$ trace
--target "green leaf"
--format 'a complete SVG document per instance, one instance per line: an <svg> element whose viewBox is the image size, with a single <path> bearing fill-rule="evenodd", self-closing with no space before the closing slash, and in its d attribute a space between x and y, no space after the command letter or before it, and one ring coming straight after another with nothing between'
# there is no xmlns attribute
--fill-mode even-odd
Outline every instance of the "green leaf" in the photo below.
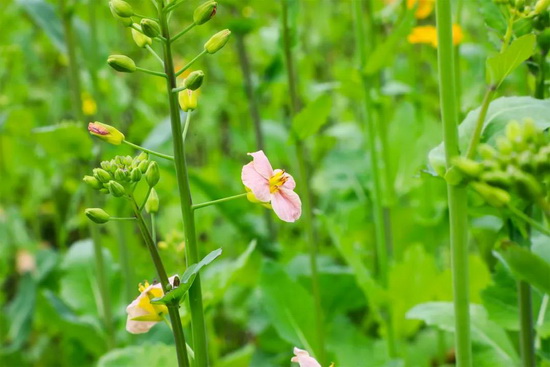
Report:
<svg viewBox="0 0 550 367"><path fill-rule="evenodd" d="M55 47L62 53L66 53L66 49L65 40L61 24L61 21L56 13L54 6L43 0L18 0L17 2L29 15L36 24L41 27L44 32L50 39Z"/></svg>
<svg viewBox="0 0 550 367"><path fill-rule="evenodd" d="M180 285L176 288L167 293L164 297L152 300L151 303L158 304L162 303L166 304L176 299L181 301L190 288L194 281L198 273L202 268L210 263L222 254L222 249L220 248L213 251L203 258L199 263L190 265L183 274L180 279Z"/></svg>
<svg viewBox="0 0 550 367"><path fill-rule="evenodd" d="M23 345L29 336L32 328L32 323L36 302L36 291L37 285L30 273L26 273L22 278L18 285L17 292L14 298L9 304L6 309L7 316L10 321L10 325L7 334L7 340L10 344L5 348L5 352L17 350Z"/></svg>
<svg viewBox="0 0 550 367"><path fill-rule="evenodd" d="M317 133L322 126L326 123L331 110L332 101L330 95L324 94L317 98L317 99L310 103L296 115L291 126L301 141Z"/></svg>
<svg viewBox="0 0 550 367"><path fill-rule="evenodd" d="M497 365L514 366L518 364L518 357L514 347L510 341L505 331L496 324L488 319L486 310L480 305L471 304L470 308L472 340L489 347L497 354L502 363ZM430 302L418 305L411 309L407 314L407 318L423 320L427 324L449 332L455 332L455 320L453 304L450 302Z"/></svg>
<svg viewBox="0 0 550 367"><path fill-rule="evenodd" d="M116 349L111 351L100 358L97 365L99 367L141 366L178 366L175 347L172 345L144 343L143 345L127 347L120 349Z"/></svg>
<svg viewBox="0 0 550 367"><path fill-rule="evenodd" d="M493 85L497 87L502 83L505 78L526 60L533 54L536 41L536 36L533 34L528 34L513 41L503 52L491 57L487 58L486 63L486 67L487 73L486 77L488 85Z"/></svg>
<svg viewBox="0 0 550 367"><path fill-rule="evenodd" d="M479 10L487 26L488 27L496 31L500 35L504 35L506 31L507 26L507 22L506 18L500 10L498 6L492 1L485 1L483 0L478 2L480 6Z"/></svg>
<svg viewBox="0 0 550 367"><path fill-rule="evenodd" d="M62 122L64 123L37 128L32 130L36 142L41 146L48 156L55 157L60 161L77 158L86 159L91 159L93 146L91 138L83 124L71 122Z"/></svg>
<svg viewBox="0 0 550 367"><path fill-rule="evenodd" d="M530 97L501 97L490 103L482 132L481 142L484 143L494 144L496 137L504 134L505 127L511 120L515 120L521 123L525 118L530 118L534 120L538 128L547 130L550 126L550 100L541 100ZM475 127L480 110L480 107L468 113L468 114L459 127L459 145L461 152L465 152L467 148ZM445 164L444 145L441 143L430 151L429 156L429 160L430 164L439 175L443 176L445 172Z"/></svg>
<svg viewBox="0 0 550 367"><path fill-rule="evenodd" d="M546 262L544 259L533 253L527 248L515 245L510 245L494 253L510 270L516 278L526 281L536 288L545 293L550 294L550 263Z"/></svg>

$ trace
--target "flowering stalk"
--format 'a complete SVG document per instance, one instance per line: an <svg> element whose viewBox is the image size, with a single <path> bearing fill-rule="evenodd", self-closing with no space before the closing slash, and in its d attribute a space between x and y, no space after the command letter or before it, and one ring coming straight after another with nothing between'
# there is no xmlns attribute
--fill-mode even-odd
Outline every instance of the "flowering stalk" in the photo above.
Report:
<svg viewBox="0 0 550 367"><path fill-rule="evenodd" d="M296 136L295 140L299 170L299 174L302 182L305 193L302 197L305 215L304 216L304 222L310 253L310 261L312 280L312 290L315 307L316 332L318 348L318 357L322 364L326 363L324 333L324 320L321 302L319 276L317 266L317 234L313 223L312 198L312 193L309 186L309 176L307 168L305 147L302 141ZM290 41L290 28L288 12L288 0L282 0L283 40L285 58L287 69L288 82L290 93L290 109L292 118L298 112L300 108L294 64Z"/></svg>
<svg viewBox="0 0 550 367"><path fill-rule="evenodd" d="M170 117L174 151L174 157L184 226L184 238L186 246L186 259L189 264L198 263L199 259L198 247L196 239L194 216L187 167L184 150L184 142L182 136L182 127L178 102L178 95L172 91L177 87L171 46L172 40L169 32L166 5L160 3L158 8L161 32L166 41L163 45L167 91L169 102ZM193 348L195 355L195 367L206 367L208 363L206 333L202 297L200 274L198 274L189 291L189 301L191 317ZM189 65L200 56L196 56Z"/></svg>
<svg viewBox="0 0 550 367"><path fill-rule="evenodd" d="M470 331L469 296L468 285L469 274L467 232L467 203L466 188L447 184L450 225L452 269L455 319L455 343L457 362L457 367L470 367L472 363L472 357ZM453 40L452 33L451 2L444 0L437 0L436 5L436 16L438 40L438 69L440 89L440 98L446 161L447 170L450 168L452 159L459 155L458 136L458 123L456 101Z"/></svg>

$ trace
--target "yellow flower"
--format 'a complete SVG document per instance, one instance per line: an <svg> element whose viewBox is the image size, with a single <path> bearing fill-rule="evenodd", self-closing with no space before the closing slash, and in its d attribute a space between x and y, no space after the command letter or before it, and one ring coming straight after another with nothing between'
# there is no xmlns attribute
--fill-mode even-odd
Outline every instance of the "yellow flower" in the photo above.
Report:
<svg viewBox="0 0 550 367"><path fill-rule="evenodd" d="M418 3L418 5L416 9L415 16L418 19L423 19L428 17L432 12L434 7L435 1L436 0L407 0L407 6L410 10L411 9Z"/></svg>
<svg viewBox="0 0 550 367"><path fill-rule="evenodd" d="M89 94L83 92L82 97L82 109L83 113L87 116L91 116L95 114L97 111L97 105L95 101Z"/></svg>
<svg viewBox="0 0 550 367"><path fill-rule="evenodd" d="M427 26L418 26L413 28L412 32L408 35L408 39L409 43L414 44L422 43L423 44L430 44L434 47L437 47L437 29L433 26L429 25ZM452 28L453 32L453 44L457 45L462 42L463 38L463 33L461 27L458 25L454 24Z"/></svg>
<svg viewBox="0 0 550 367"><path fill-rule="evenodd" d="M125 135L112 126L98 122L90 122L88 125L88 129L91 134L98 137L102 140L115 145L120 145L125 139Z"/></svg>

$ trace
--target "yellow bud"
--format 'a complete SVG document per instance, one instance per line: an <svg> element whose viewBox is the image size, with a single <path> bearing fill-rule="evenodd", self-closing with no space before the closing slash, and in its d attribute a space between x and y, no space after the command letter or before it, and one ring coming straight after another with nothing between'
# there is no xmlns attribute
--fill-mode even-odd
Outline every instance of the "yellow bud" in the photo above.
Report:
<svg viewBox="0 0 550 367"><path fill-rule="evenodd" d="M145 209L147 213L157 213L159 209L159 199L158 194L157 194L155 189L153 188L145 204Z"/></svg>
<svg viewBox="0 0 550 367"><path fill-rule="evenodd" d="M227 29L226 29L219 32L214 35L205 43L204 48L209 54L213 54L223 48L228 41L231 33L232 32Z"/></svg>
<svg viewBox="0 0 550 367"><path fill-rule="evenodd" d="M196 92L195 92L191 90L187 89L180 92L179 91L178 98L181 109L186 112L195 110L197 107L197 99Z"/></svg>
<svg viewBox="0 0 550 367"><path fill-rule="evenodd" d="M137 46L141 48L145 48L148 45L152 45L152 39L137 30L133 28L131 29L132 35L132 37ZM140 25L136 24L135 25L136 28L141 29Z"/></svg>
<svg viewBox="0 0 550 367"><path fill-rule="evenodd" d="M103 140L111 144L120 145L125 138L124 134L117 129L112 126L98 122L89 122L88 129L91 134L98 137Z"/></svg>

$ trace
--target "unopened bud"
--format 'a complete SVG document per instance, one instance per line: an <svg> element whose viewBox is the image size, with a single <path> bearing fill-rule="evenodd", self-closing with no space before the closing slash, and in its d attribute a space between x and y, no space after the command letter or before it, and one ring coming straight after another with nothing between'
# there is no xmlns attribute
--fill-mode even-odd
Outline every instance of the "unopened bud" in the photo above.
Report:
<svg viewBox="0 0 550 367"><path fill-rule="evenodd" d="M202 84L204 79L204 72L201 70L198 70L191 72L184 81L183 83L183 87L190 90L195 90L199 88Z"/></svg>
<svg viewBox="0 0 550 367"><path fill-rule="evenodd" d="M111 174L110 174L106 171L100 168L94 168L93 171L94 177L98 179L100 182L105 183L109 182L112 178Z"/></svg>
<svg viewBox="0 0 550 367"><path fill-rule="evenodd" d="M204 48L209 54L213 54L223 48L228 41L231 33L232 32L227 29L226 29L219 32L214 35L205 43Z"/></svg>
<svg viewBox="0 0 550 367"><path fill-rule="evenodd" d="M480 175L483 169L482 165L479 163L470 159L463 157L457 157L453 160L453 164L461 171L465 174L471 177L476 177Z"/></svg>
<svg viewBox="0 0 550 367"><path fill-rule="evenodd" d="M503 171L488 171L481 174L480 180L492 186L495 186L503 188L508 188L511 184L511 178L509 174Z"/></svg>
<svg viewBox="0 0 550 367"><path fill-rule="evenodd" d="M125 18L126 18L130 17L134 15L134 12L132 6L126 2L122 0L111 0L109 4L110 8L119 16Z"/></svg>
<svg viewBox="0 0 550 367"><path fill-rule="evenodd" d="M136 157L139 162L140 160L140 162L148 159L148 153L144 152L142 152Z"/></svg>
<svg viewBox="0 0 550 367"><path fill-rule="evenodd" d="M86 175L85 177L84 175L83 181L88 185L94 189L100 189L102 188L102 184L97 178L92 176Z"/></svg>
<svg viewBox="0 0 550 367"><path fill-rule="evenodd" d="M145 35L153 38L159 36L161 33L161 29L159 24L155 21L151 19L143 18L140 23L141 27L142 30Z"/></svg>
<svg viewBox="0 0 550 367"><path fill-rule="evenodd" d="M88 218L94 222L98 224L103 224L109 221L110 219L110 215L100 208L89 208L85 210L85 213Z"/></svg>
<svg viewBox="0 0 550 367"><path fill-rule="evenodd" d="M193 15L193 20L196 25L201 25L205 23L211 19L216 13L217 9L217 2L213 1L207 1L196 8Z"/></svg>
<svg viewBox="0 0 550 367"><path fill-rule="evenodd" d="M195 110L197 107L198 103L197 99L196 92L195 92L191 90L187 89L180 92L179 91L178 98L181 109L186 112Z"/></svg>
<svg viewBox="0 0 550 367"><path fill-rule="evenodd" d="M148 198L145 204L145 209L147 213L157 213L159 209L159 198L157 193L155 189L153 188L150 193Z"/></svg>
<svg viewBox="0 0 550 367"><path fill-rule="evenodd" d="M160 176L158 165L155 161L152 161L149 165L149 166L145 174L146 180L149 186L153 187L159 182Z"/></svg>
<svg viewBox="0 0 550 367"><path fill-rule="evenodd" d="M108 184L108 188L110 193L115 197L121 197L125 195L127 193L126 192L123 186L119 183L115 181L110 181Z"/></svg>
<svg viewBox="0 0 550 367"><path fill-rule="evenodd" d="M507 139L513 142L517 142L521 140L522 136L521 126L516 120L509 122L506 126L505 130L506 136Z"/></svg>
<svg viewBox="0 0 550 367"><path fill-rule="evenodd" d="M148 167L149 167L150 161L146 160L142 161L138 166L138 167L142 173L144 173L146 172Z"/></svg>
<svg viewBox="0 0 550 367"><path fill-rule="evenodd" d="M109 172L111 172L113 169L114 168L116 169L111 162L112 161L102 161L100 164L101 168Z"/></svg>
<svg viewBox="0 0 550 367"><path fill-rule="evenodd" d="M131 181L136 182L140 181L142 177L142 172L138 169L140 168L136 168L132 169L130 176Z"/></svg>
<svg viewBox="0 0 550 367"><path fill-rule="evenodd" d="M107 63L114 69L120 72L126 72L131 73L135 71L136 70L136 66L134 61L130 58L124 55L110 55L108 58Z"/></svg>
<svg viewBox="0 0 550 367"><path fill-rule="evenodd" d="M508 155L512 153L513 149L511 142L505 137L501 136L497 138L496 143L497 147L499 151L502 155Z"/></svg>
<svg viewBox="0 0 550 367"><path fill-rule="evenodd" d="M543 195L543 191L541 186L539 182L531 175L523 172L519 170L514 170L512 173L512 177L515 182L518 193L524 198L528 200L537 200Z"/></svg>
<svg viewBox="0 0 550 367"><path fill-rule="evenodd" d="M500 188L494 187L482 182L473 182L472 187L491 205L497 207L501 207L507 204L511 200L510 194L506 191Z"/></svg>
<svg viewBox="0 0 550 367"><path fill-rule="evenodd" d="M535 6L534 11L537 14L539 14L545 11L547 11L546 10L550 4L550 0L538 0L538 1Z"/></svg>
<svg viewBox="0 0 550 367"><path fill-rule="evenodd" d="M489 160L492 159L497 156L497 152L493 147L488 144L480 144L478 147L478 151L480 155L483 159Z"/></svg>
<svg viewBox="0 0 550 367"><path fill-rule="evenodd" d="M126 172L122 169L119 168L115 170L114 176L115 180L119 182L126 181L127 177L127 176Z"/></svg>
<svg viewBox="0 0 550 367"><path fill-rule="evenodd" d="M147 46L151 46L152 44L152 39L141 32L133 28L131 29L132 37L137 46L141 48L145 48ZM134 26L139 29L141 29L139 24L135 24Z"/></svg>
<svg viewBox="0 0 550 367"><path fill-rule="evenodd" d="M111 12L114 18L127 27L131 27L133 23L132 18L130 17L122 17L117 14L111 6L110 8Z"/></svg>
<svg viewBox="0 0 550 367"><path fill-rule="evenodd" d="M96 136L102 140L115 145L120 145L125 138L124 134L117 129L112 126L98 122L90 122L88 126L88 130L92 135Z"/></svg>

